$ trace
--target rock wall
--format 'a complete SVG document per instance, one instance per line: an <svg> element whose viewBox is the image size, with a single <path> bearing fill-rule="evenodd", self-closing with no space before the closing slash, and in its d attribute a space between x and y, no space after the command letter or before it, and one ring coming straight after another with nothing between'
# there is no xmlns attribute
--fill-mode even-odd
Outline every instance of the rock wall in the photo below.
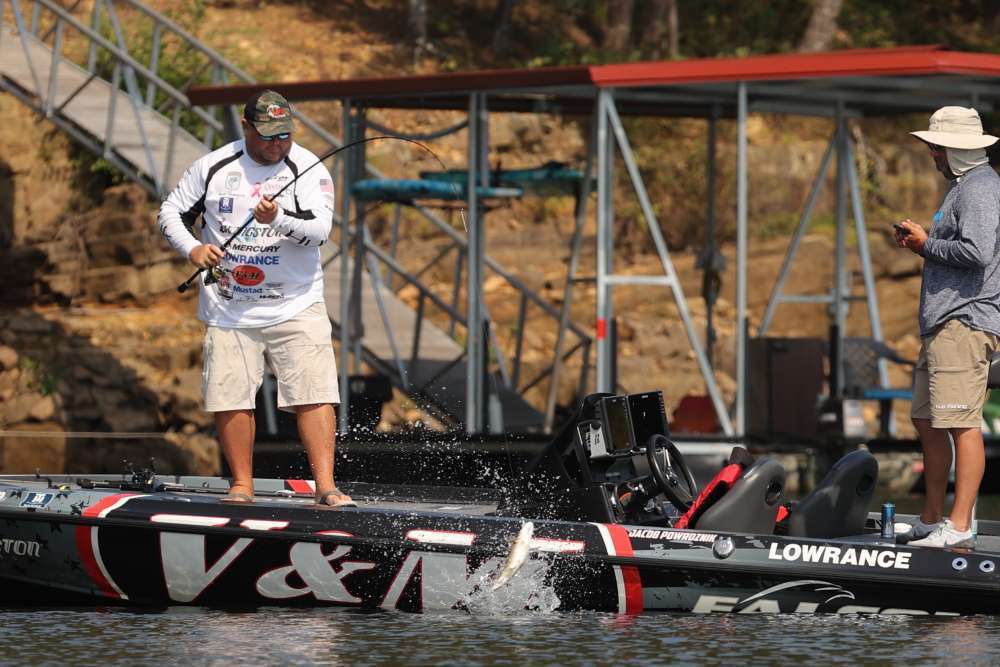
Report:
<svg viewBox="0 0 1000 667"><path fill-rule="evenodd" d="M219 470L217 442L206 434L211 418L200 409L200 356L192 351L194 331L184 330L179 343L171 342L171 332L142 329L142 336L136 323L149 316L139 310L106 309L102 312L56 309L20 309L0 317L0 473L81 471L92 472L119 472L124 458L144 465L153 457L160 472L212 474Z"/></svg>
<svg viewBox="0 0 1000 667"><path fill-rule="evenodd" d="M123 457L145 466L151 456L163 472L211 474L219 470L219 458L208 417L200 409L200 326L194 318L192 300L177 300L171 289L184 276L185 264L161 238L155 226L156 203L139 187L127 183L95 194L84 187L87 176L68 139L9 95L0 95L0 113L5 119L0 138L0 294L0 472L120 472Z"/></svg>

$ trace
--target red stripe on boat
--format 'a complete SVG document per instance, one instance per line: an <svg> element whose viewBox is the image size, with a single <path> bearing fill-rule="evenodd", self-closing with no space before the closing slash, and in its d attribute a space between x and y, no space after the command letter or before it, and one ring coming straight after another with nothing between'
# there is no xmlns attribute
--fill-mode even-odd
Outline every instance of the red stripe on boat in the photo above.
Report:
<svg viewBox="0 0 1000 667"><path fill-rule="evenodd" d="M621 570L623 579L625 595L625 614L637 614L642 612L644 607L641 579L638 567L622 565ZM616 557L634 557L634 552L627 531L623 526L615 524L605 524L611 537Z"/></svg>
<svg viewBox="0 0 1000 667"><path fill-rule="evenodd" d="M298 479L289 479L285 481L288 488L298 494L306 494L311 495L315 493L313 485L310 481Z"/></svg>
<svg viewBox="0 0 1000 667"><path fill-rule="evenodd" d="M103 564L98 561L99 553L95 552L94 543L96 539L97 526L79 525L76 529L76 537L77 547L83 569L103 594L109 597L120 599L124 597L119 590L108 578L105 574ZM94 517L103 517L122 501L140 495L133 493L122 493L109 496L83 510L83 516Z"/></svg>

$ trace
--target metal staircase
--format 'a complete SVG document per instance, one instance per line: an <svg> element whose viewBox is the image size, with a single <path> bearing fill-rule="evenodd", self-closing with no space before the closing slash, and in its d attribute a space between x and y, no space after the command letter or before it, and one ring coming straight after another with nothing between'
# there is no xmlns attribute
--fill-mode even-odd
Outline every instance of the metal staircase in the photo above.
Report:
<svg viewBox="0 0 1000 667"><path fill-rule="evenodd" d="M192 105L184 92L195 84L253 83L253 78L165 16L135 0L96 0L87 3L49 0L0 0L0 89L10 93L159 198L168 194L190 162L239 134L239 109L232 106L209 111ZM391 377L395 385L447 421L462 422L465 410L465 321L457 294L462 289L467 239L430 210L417 208L418 214L450 241L435 262L452 253L454 284L436 293L420 279L428 267L408 267L396 256L397 237L384 246L375 243L362 223L364 266L359 272L352 269L349 289L342 289L339 247L326 244L327 304L334 327L339 329L342 298L360 298L361 322L347 323L352 332L354 367L361 361ZM494 324L490 337L495 359L491 366L491 394L499 400L500 417L507 430L536 430L552 422L553 400L542 410L522 398L525 391L558 377L566 362L578 354L578 390L584 390L590 362L591 338L563 314L487 256L486 267L514 290L519 304L517 322ZM562 336L570 336L558 357L533 366L533 375L523 379L522 349L529 305ZM302 112L294 113L305 130L295 138L318 154L342 142ZM197 64L182 73L171 68L164 54L182 52ZM396 293L408 286L419 294L417 309L411 309ZM339 246L357 246L356 231ZM381 177L380 172L365 164L367 175ZM514 332L506 337L496 335L501 330Z"/></svg>

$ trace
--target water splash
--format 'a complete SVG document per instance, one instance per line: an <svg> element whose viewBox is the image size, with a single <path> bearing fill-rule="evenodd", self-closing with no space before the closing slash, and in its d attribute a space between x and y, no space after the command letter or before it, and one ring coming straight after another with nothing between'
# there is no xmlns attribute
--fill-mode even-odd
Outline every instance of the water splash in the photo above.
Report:
<svg viewBox="0 0 1000 667"><path fill-rule="evenodd" d="M551 583L550 573L553 563L552 555L533 553L519 570L511 577L507 583L496 590L492 590L492 584L503 567L505 559L493 558L488 560L470 577L471 589L456 606L474 615L493 616L503 616L553 613L561 603Z"/></svg>

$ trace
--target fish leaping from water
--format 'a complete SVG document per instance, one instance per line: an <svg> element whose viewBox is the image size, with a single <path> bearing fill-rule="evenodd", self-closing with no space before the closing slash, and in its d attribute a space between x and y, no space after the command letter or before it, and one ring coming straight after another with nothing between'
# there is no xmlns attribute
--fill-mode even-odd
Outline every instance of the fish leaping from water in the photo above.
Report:
<svg viewBox="0 0 1000 667"><path fill-rule="evenodd" d="M495 591L507 583L516 574L526 561L530 553L530 544L533 536L534 526L532 522L525 522L522 526L509 551L502 569L491 587L491 591Z"/></svg>

